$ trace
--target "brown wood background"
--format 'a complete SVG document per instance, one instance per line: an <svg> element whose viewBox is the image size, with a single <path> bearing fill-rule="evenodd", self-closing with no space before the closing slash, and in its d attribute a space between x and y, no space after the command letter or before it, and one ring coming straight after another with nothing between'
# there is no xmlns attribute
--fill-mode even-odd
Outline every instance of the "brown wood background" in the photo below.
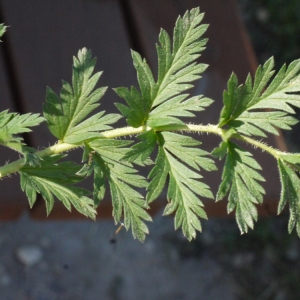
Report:
<svg viewBox="0 0 300 300"><path fill-rule="evenodd" d="M98 59L96 69L105 71L100 80L100 85L112 87L136 85L136 77L130 55L130 48L139 51L147 60L152 67L156 68L157 62L155 47L160 27L164 28L171 34L177 16L194 7L200 6L202 12L206 12L204 22L211 24L206 35L209 39L208 47L201 60L211 66L196 85L193 93L203 94L216 100L208 111L199 115L196 123L213 123L217 122L222 103L222 92L226 87L226 83L232 71L236 72L241 81L245 79L246 75L256 69L256 60L234 0L163 0L45 0L41 1L35 0L0 0L0 13L1 21L10 26L1 44L0 60L1 110L8 109L12 111L41 113L47 85L59 93L61 86L61 79L71 81L72 56L77 54L78 50L84 47L91 49L93 54ZM20 190L18 175L0 182L1 195L0 200L0 219L7 220L18 217L23 210L28 208L26 197ZM279 182L275 163L270 157L257 151L257 158L264 168L263 174L267 180L265 204L259 208L260 214L274 214L279 196ZM34 128L33 133L26 137L26 141L32 146L42 149L55 142L45 126ZM226 216L226 201L217 204L212 201L206 201L205 205L209 216ZM101 109L111 112L116 110L114 103L121 100L110 89L103 99ZM49 218L74 218L79 216L74 210L71 214L57 202ZM215 193L221 178L221 169L217 172L204 174L207 182ZM212 150L219 142L218 138L204 135L199 137L207 150ZM45 218L45 208L43 202L39 201L31 212L34 218ZM111 217L111 206L105 201L99 208L99 217ZM11 156L10 152L2 148L0 154L1 164L19 157L15 153ZM285 147L283 139L268 139L269 144L281 148ZM157 211L161 201L152 210Z"/></svg>

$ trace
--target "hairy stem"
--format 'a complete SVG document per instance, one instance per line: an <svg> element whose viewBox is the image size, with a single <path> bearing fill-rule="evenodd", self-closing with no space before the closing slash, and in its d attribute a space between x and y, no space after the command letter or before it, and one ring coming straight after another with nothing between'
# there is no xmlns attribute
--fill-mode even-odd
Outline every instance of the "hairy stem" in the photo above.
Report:
<svg viewBox="0 0 300 300"><path fill-rule="evenodd" d="M235 135L233 137L239 140L243 141L256 147L261 149L261 150L265 151L271 155L276 159L277 159L280 157L279 154L282 153L282 152L264 143L251 138L245 136Z"/></svg>
<svg viewBox="0 0 300 300"><path fill-rule="evenodd" d="M173 125L163 126L156 129L156 131L180 131L197 132L201 132L210 133L218 135L222 137L226 134L226 130L220 128L216 125L208 124L210 125L200 125L187 124L183 125ZM142 126L137 128L131 127L125 127L106 131L99 134L99 138L114 138L126 136L135 135L151 130L152 128L148 126ZM48 156L65 152L82 146L82 144L71 144L62 142L58 142L58 143L36 153L36 155L42 158ZM277 159L280 151L273 148L263 143L248 137L242 136L236 134L231 137L246 142L263 150L269 153ZM0 167L0 179L11 174L17 172L24 166L25 162L24 157L18 160Z"/></svg>

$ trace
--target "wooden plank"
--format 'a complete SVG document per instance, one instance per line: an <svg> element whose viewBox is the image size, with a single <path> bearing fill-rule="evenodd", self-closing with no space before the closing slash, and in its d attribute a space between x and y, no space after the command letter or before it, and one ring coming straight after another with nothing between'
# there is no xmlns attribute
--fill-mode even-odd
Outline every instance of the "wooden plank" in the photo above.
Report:
<svg viewBox="0 0 300 300"><path fill-rule="evenodd" d="M8 33L12 50L12 56L17 67L16 75L20 84L23 104L26 112L41 113L45 94L46 86L50 86L54 91L59 92L61 85L61 79L71 82L72 62L72 56L77 54L78 50L84 47L92 50L93 55L97 57L96 71L105 70L100 80L100 85L109 87L126 86L136 82L136 78L130 54L130 47L123 21L123 16L117 0L106 1L54 0L37 1L33 0L24 1L12 0L5 0L1 2L3 15L5 23L10 26ZM44 125L35 130L32 136L35 147L42 149L55 141ZM104 97L100 109L110 112L118 112L113 103L122 100L110 89ZM69 153L71 159L81 160L81 154L77 155L74 151ZM125 120L118 124L124 126ZM44 210L44 203L40 204ZM88 182L85 187L92 184Z"/></svg>
<svg viewBox="0 0 300 300"><path fill-rule="evenodd" d="M122 15L117 1L91 1L69 0L64 1L52 0L39 1L31 0L27 1L5 0L1 2L5 22L10 26L9 35L14 59L17 66L17 75L20 81L25 109L29 112L41 112L45 94L46 86L49 86L58 93L61 87L61 79L71 82L72 56L77 54L78 50L84 47L92 50L94 56L98 57L96 69L105 71L100 80L100 85L114 87L123 85L128 86L135 80L127 36L123 26ZM54 140L45 127L37 129L34 135L34 144L38 147L47 147L49 142ZM114 104L119 98L110 90L102 102L101 110L116 111Z"/></svg>

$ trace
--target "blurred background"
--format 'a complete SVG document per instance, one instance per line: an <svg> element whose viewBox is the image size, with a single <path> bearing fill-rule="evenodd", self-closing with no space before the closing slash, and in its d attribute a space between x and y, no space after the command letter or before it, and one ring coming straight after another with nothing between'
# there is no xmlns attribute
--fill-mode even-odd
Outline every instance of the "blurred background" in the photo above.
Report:
<svg viewBox="0 0 300 300"><path fill-rule="evenodd" d="M294 60L300 57L300 1L262 0L247 1L241 0L239 1L244 22L246 24L248 32L251 38L252 44L256 54L257 59L260 64L270 57L274 55L277 71L281 68L284 63L288 64ZM290 151L299 152L300 148L300 126L299 124L294 127L294 130L284 132L285 139L288 145ZM300 114L299 109L296 109L298 118Z"/></svg>
<svg viewBox="0 0 300 300"><path fill-rule="evenodd" d="M0 299L32 299L36 300L69 299L226 299L300 299L299 253L300 245L298 237L287 234L287 213L275 218L276 207L280 192L277 171L273 159L257 151L256 157L264 169L266 196L265 203L259 208L260 220L249 234L241 236L232 215L226 217L226 202L204 201L210 221L203 221L203 231L191 244L184 239L180 230L175 232L172 218L160 217L166 200L162 197L152 209L154 223L149 225L150 235L143 244L133 240L131 234L123 229L116 235L117 227L111 218L111 207L109 199L99 206L97 223L82 219L74 212L70 213L57 202L49 218L45 218L45 207L42 199L29 211L25 195L21 194L17 175L0 182L1 193L0 206ZM162 0L67 0L63 1L55 0L34 1L0 0L0 21L10 26L1 43L0 60L1 110L41 113L47 85L58 93L61 86L61 79L71 81L72 56L84 47L88 47L97 58L96 70L104 70L99 84L110 88L102 100L101 110L116 111L114 103L121 101L112 91L114 87L136 85L136 78L130 55L130 48L140 52L154 70L157 66L155 47L160 27L165 28L171 35L177 16L198 5L205 14L204 22L211 24L206 35L210 40L200 60L211 65L193 90L192 94L203 94L216 100L207 112L198 115L194 123L217 123L222 103L222 93L233 70L242 82L249 72L253 74L258 65L274 54L277 70L284 63L300 57L300 9L298 1L262 0ZM297 126L291 133L269 138L267 143L283 150L299 151L299 130ZM45 126L35 129L33 133L24 137L28 144L41 150L54 142ZM221 179L221 164L219 170L213 174L203 174L207 183L216 191ZM220 142L216 137L198 136L207 151L211 150ZM2 164L18 158L17 154L1 149ZM70 157L80 159L80 155L71 152ZM118 125L126 126L122 120Z"/></svg>

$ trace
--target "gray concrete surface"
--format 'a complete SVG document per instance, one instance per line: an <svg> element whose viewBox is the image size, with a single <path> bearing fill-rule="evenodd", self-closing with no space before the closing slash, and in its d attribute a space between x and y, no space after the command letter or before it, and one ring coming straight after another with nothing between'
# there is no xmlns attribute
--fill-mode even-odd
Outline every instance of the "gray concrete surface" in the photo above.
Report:
<svg viewBox="0 0 300 300"><path fill-rule="evenodd" d="M16 222L0 223L0 300L86 300L107 299L118 300L151 299L178 300L182 299L213 300L230 300L235 299L235 284L230 274L214 259L209 254L209 247L201 248L201 244L193 250L192 255L183 255L182 245L187 245L183 239L180 231L174 233L172 218L156 217L154 221L150 226L150 234L143 244L133 239L131 233L122 229L119 234L115 236L116 227L112 220L94 222L86 221L34 221L25 214ZM210 238L206 235L206 242L210 243ZM110 242L115 238L115 243Z"/></svg>

